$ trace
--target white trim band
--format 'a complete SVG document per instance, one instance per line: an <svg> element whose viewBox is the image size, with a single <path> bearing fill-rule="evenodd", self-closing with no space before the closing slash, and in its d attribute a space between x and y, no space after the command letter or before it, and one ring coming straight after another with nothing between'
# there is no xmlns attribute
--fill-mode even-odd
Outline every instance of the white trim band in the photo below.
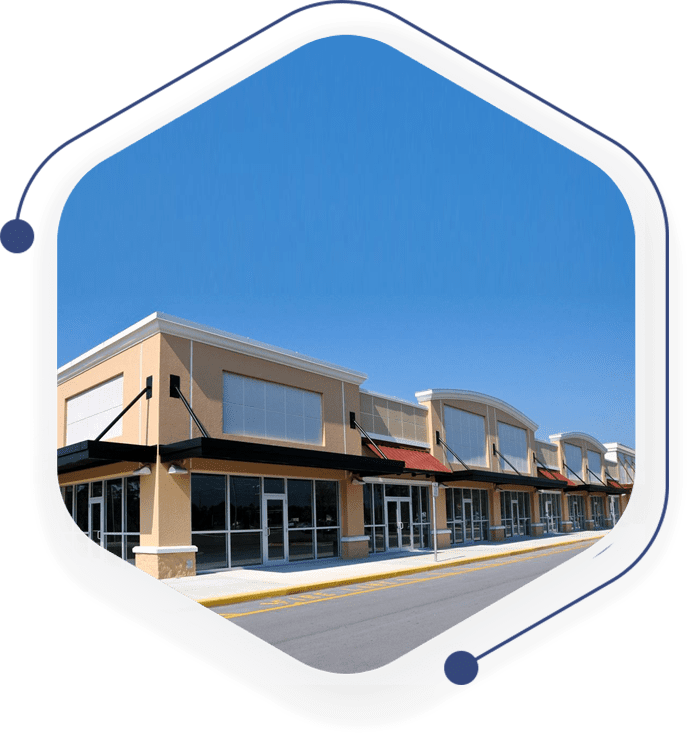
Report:
<svg viewBox="0 0 693 739"><path fill-rule="evenodd" d="M220 348L351 383L359 386L367 379L367 375L333 364L325 362L294 352L162 313L156 312L58 369L58 385L139 343L159 333L178 337Z"/></svg>
<svg viewBox="0 0 693 739"><path fill-rule="evenodd" d="M431 389L414 394L420 403L436 400L448 400L469 401L491 406L508 414L513 417L529 429L534 433L538 430L539 426L520 411L509 404L495 397L472 391L467 391L451 389Z"/></svg>
<svg viewBox="0 0 693 739"><path fill-rule="evenodd" d="M342 536L341 538L341 542L365 542L370 541L370 537L366 535L361 536L348 536L350 537Z"/></svg>
<svg viewBox="0 0 693 739"><path fill-rule="evenodd" d="M158 554L187 553L196 553L198 550L197 546L164 546L160 547L154 546L137 546L133 548L133 553L138 554Z"/></svg>

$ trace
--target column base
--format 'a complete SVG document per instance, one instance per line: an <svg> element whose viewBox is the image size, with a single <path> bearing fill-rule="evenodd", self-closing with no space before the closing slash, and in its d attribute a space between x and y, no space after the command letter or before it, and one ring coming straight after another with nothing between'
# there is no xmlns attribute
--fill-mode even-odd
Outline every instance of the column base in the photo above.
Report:
<svg viewBox="0 0 693 739"><path fill-rule="evenodd" d="M135 563L138 568L157 579L184 577L196 575L196 558L197 546L178 546L164 547L138 546L133 549L135 556Z"/></svg>
<svg viewBox="0 0 693 739"><path fill-rule="evenodd" d="M341 559L352 559L367 558L369 554L369 536L355 536L353 537L342 537L341 542Z"/></svg>
<svg viewBox="0 0 693 739"><path fill-rule="evenodd" d="M543 523L532 523L532 537L540 537L545 535L545 527Z"/></svg>
<svg viewBox="0 0 693 739"><path fill-rule="evenodd" d="M437 545L437 549L443 549L450 548L451 544L451 534L452 532L448 529L440 529L436 531L437 537L436 543ZM431 542L431 549L433 549L433 542Z"/></svg>
<svg viewBox="0 0 693 739"><path fill-rule="evenodd" d="M561 522L561 526L560 526L562 534L563 533L571 533L573 530L573 525L571 521L567 521L569 522Z"/></svg>
<svg viewBox="0 0 693 739"><path fill-rule="evenodd" d="M505 539L505 526L491 526L489 532L490 541L501 541Z"/></svg>

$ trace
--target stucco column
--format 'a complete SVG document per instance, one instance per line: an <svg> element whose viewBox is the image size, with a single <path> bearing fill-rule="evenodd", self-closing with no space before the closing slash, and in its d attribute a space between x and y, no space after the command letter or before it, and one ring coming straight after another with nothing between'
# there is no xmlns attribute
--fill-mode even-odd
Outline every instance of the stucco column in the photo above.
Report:
<svg viewBox="0 0 693 739"><path fill-rule="evenodd" d="M490 541L502 541L505 537L504 528L501 523L501 501L500 492L495 486L488 491L489 499Z"/></svg>
<svg viewBox="0 0 693 739"><path fill-rule="evenodd" d="M195 575L195 548L191 544L191 521L190 474L169 474L170 463L163 463L150 464L151 474L140 476L140 545L134 549L137 567L159 579Z"/></svg>
<svg viewBox="0 0 693 739"><path fill-rule="evenodd" d="M572 530L572 523L570 520L568 500L568 496L565 492L561 492L561 521L560 530L564 533L570 533Z"/></svg>
<svg viewBox="0 0 693 739"><path fill-rule="evenodd" d="M352 484L351 479L348 475L340 482L341 520L341 555L343 559L362 558L368 557L369 552L368 536L364 532L363 485Z"/></svg>
<svg viewBox="0 0 693 739"><path fill-rule="evenodd" d="M588 493L584 495L585 507L585 530L593 530L595 526L592 507L591 497Z"/></svg>

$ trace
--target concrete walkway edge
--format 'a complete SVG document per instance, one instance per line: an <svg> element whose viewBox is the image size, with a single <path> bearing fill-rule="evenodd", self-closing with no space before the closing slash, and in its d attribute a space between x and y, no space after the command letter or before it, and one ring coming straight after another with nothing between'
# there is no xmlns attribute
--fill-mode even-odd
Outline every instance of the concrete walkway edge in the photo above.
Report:
<svg viewBox="0 0 693 739"><path fill-rule="evenodd" d="M341 578L264 590L196 599L199 604L208 607L216 607L262 599L289 595L331 588L383 579L389 579L407 575L474 563L508 556L512 556L550 549L600 539L606 532L590 537L585 537L578 540L563 541L507 551L476 555L463 559L457 559L425 565L414 565L391 571L379 571L366 575L348 576Z"/></svg>

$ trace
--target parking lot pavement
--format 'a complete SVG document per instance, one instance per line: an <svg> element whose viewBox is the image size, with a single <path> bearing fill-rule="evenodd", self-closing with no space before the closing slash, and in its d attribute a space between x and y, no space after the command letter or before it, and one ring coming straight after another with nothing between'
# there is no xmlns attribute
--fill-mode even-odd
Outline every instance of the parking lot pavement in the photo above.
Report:
<svg viewBox="0 0 693 739"><path fill-rule="evenodd" d="M304 561L274 566L257 566L231 569L215 573L162 580L170 587L205 606L209 607L336 587L390 577L395 577L489 559L567 545L582 541L599 541L609 531L585 531L574 533L535 538L529 537L496 543L473 544L441 550L435 555L431 550L419 550L394 554L371 555L367 559L354 561L336 559Z"/></svg>

